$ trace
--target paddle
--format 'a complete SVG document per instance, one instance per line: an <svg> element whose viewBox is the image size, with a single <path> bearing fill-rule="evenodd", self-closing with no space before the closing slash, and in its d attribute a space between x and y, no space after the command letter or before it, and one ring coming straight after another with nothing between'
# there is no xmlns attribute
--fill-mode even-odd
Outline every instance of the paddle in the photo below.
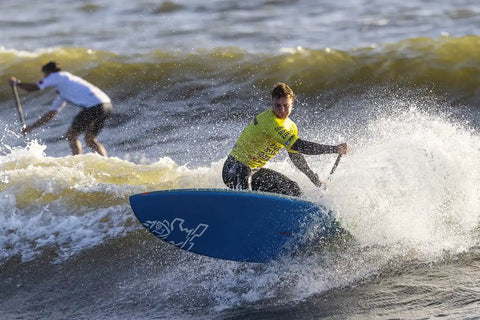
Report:
<svg viewBox="0 0 480 320"><path fill-rule="evenodd" d="M22 131L26 126L22 109L22 106L21 106L19 97L16 83L15 83L11 85L13 94L16 104L16 106L19 118L22 126Z"/></svg>
<svg viewBox="0 0 480 320"><path fill-rule="evenodd" d="M337 157L335 162L330 172L329 180L331 177L331 176L335 171L338 166L339 163L342 156L340 153Z"/></svg>
<svg viewBox="0 0 480 320"><path fill-rule="evenodd" d="M340 161L342 155L340 153L337 157L335 162L333 166L327 179L328 182L330 182L333 174L336 170ZM322 183L323 186L322 187L323 190L327 190L327 185L326 183Z"/></svg>

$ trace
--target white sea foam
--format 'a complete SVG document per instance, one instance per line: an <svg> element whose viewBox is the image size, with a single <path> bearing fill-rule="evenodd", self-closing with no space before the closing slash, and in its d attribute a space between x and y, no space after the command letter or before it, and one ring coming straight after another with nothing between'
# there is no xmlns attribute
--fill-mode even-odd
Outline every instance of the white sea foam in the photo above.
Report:
<svg viewBox="0 0 480 320"><path fill-rule="evenodd" d="M451 122L440 116L433 116L417 111L410 112L390 117L381 118L369 124L361 143L356 144L351 155L345 158L342 167L332 183L330 191L334 199L339 217L354 236L365 245L392 245L398 243L434 256L446 250L461 251L478 242L472 232L477 228L480 216L480 197L477 192L480 185L480 172L477 165L480 155L478 148L480 138L475 132L458 124Z"/></svg>
<svg viewBox="0 0 480 320"><path fill-rule="evenodd" d="M46 147L35 141L24 147L12 148L10 153L0 157L1 172L0 177L1 190L0 195L0 259L5 259L20 254L23 260L30 260L46 250L53 251L58 257L57 262L74 255L85 248L90 248L112 238L125 235L129 230L141 228L135 219L128 202L128 196L137 193L161 189L219 186L220 180L212 171L217 171L220 164L215 164L210 168L189 169L185 166L181 167L168 158L163 158L152 164L140 165L116 158L105 158L92 154L56 158L46 156L44 152Z"/></svg>

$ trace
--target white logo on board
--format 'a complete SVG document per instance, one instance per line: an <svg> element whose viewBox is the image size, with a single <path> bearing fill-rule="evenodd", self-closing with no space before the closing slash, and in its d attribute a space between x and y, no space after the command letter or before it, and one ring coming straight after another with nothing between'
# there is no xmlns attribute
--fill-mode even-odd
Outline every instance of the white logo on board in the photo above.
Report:
<svg viewBox="0 0 480 320"><path fill-rule="evenodd" d="M195 244L193 240L202 236L209 226L206 224L198 224L195 228L190 228L184 227L184 219L176 218L170 222L166 220L160 221L147 221L142 224L151 232L158 237L176 246L185 250L191 250Z"/></svg>

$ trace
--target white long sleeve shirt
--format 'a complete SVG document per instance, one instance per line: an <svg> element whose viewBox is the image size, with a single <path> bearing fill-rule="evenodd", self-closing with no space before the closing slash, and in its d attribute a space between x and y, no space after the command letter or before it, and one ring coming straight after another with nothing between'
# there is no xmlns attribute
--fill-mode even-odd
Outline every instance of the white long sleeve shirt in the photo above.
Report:
<svg viewBox="0 0 480 320"><path fill-rule="evenodd" d="M101 90L87 81L66 71L52 72L46 77L37 83L38 87L43 90L49 87L53 87L56 89L57 95L50 107L49 111L58 111L65 106L67 102L82 108L89 108L102 103L111 103L111 99Z"/></svg>

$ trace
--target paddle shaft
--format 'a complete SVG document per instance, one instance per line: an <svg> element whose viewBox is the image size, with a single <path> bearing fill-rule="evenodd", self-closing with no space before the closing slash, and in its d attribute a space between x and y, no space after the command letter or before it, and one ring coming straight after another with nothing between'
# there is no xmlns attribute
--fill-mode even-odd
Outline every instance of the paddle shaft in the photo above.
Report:
<svg viewBox="0 0 480 320"><path fill-rule="evenodd" d="M335 162L331 170L327 180L328 181L330 182L331 180L331 178L337 167L340 161L342 155L340 153L337 157ZM324 188L326 191L327 186L328 185L324 184Z"/></svg>
<svg viewBox="0 0 480 320"><path fill-rule="evenodd" d="M338 166L339 163L342 155L340 153L337 157L335 162L330 172L330 175L332 175L335 171Z"/></svg>
<svg viewBox="0 0 480 320"><path fill-rule="evenodd" d="M22 109L22 106L21 106L17 88L16 84L14 84L10 87L12 87L12 90L15 101L18 114L22 127L22 129L26 127L26 126Z"/></svg>

